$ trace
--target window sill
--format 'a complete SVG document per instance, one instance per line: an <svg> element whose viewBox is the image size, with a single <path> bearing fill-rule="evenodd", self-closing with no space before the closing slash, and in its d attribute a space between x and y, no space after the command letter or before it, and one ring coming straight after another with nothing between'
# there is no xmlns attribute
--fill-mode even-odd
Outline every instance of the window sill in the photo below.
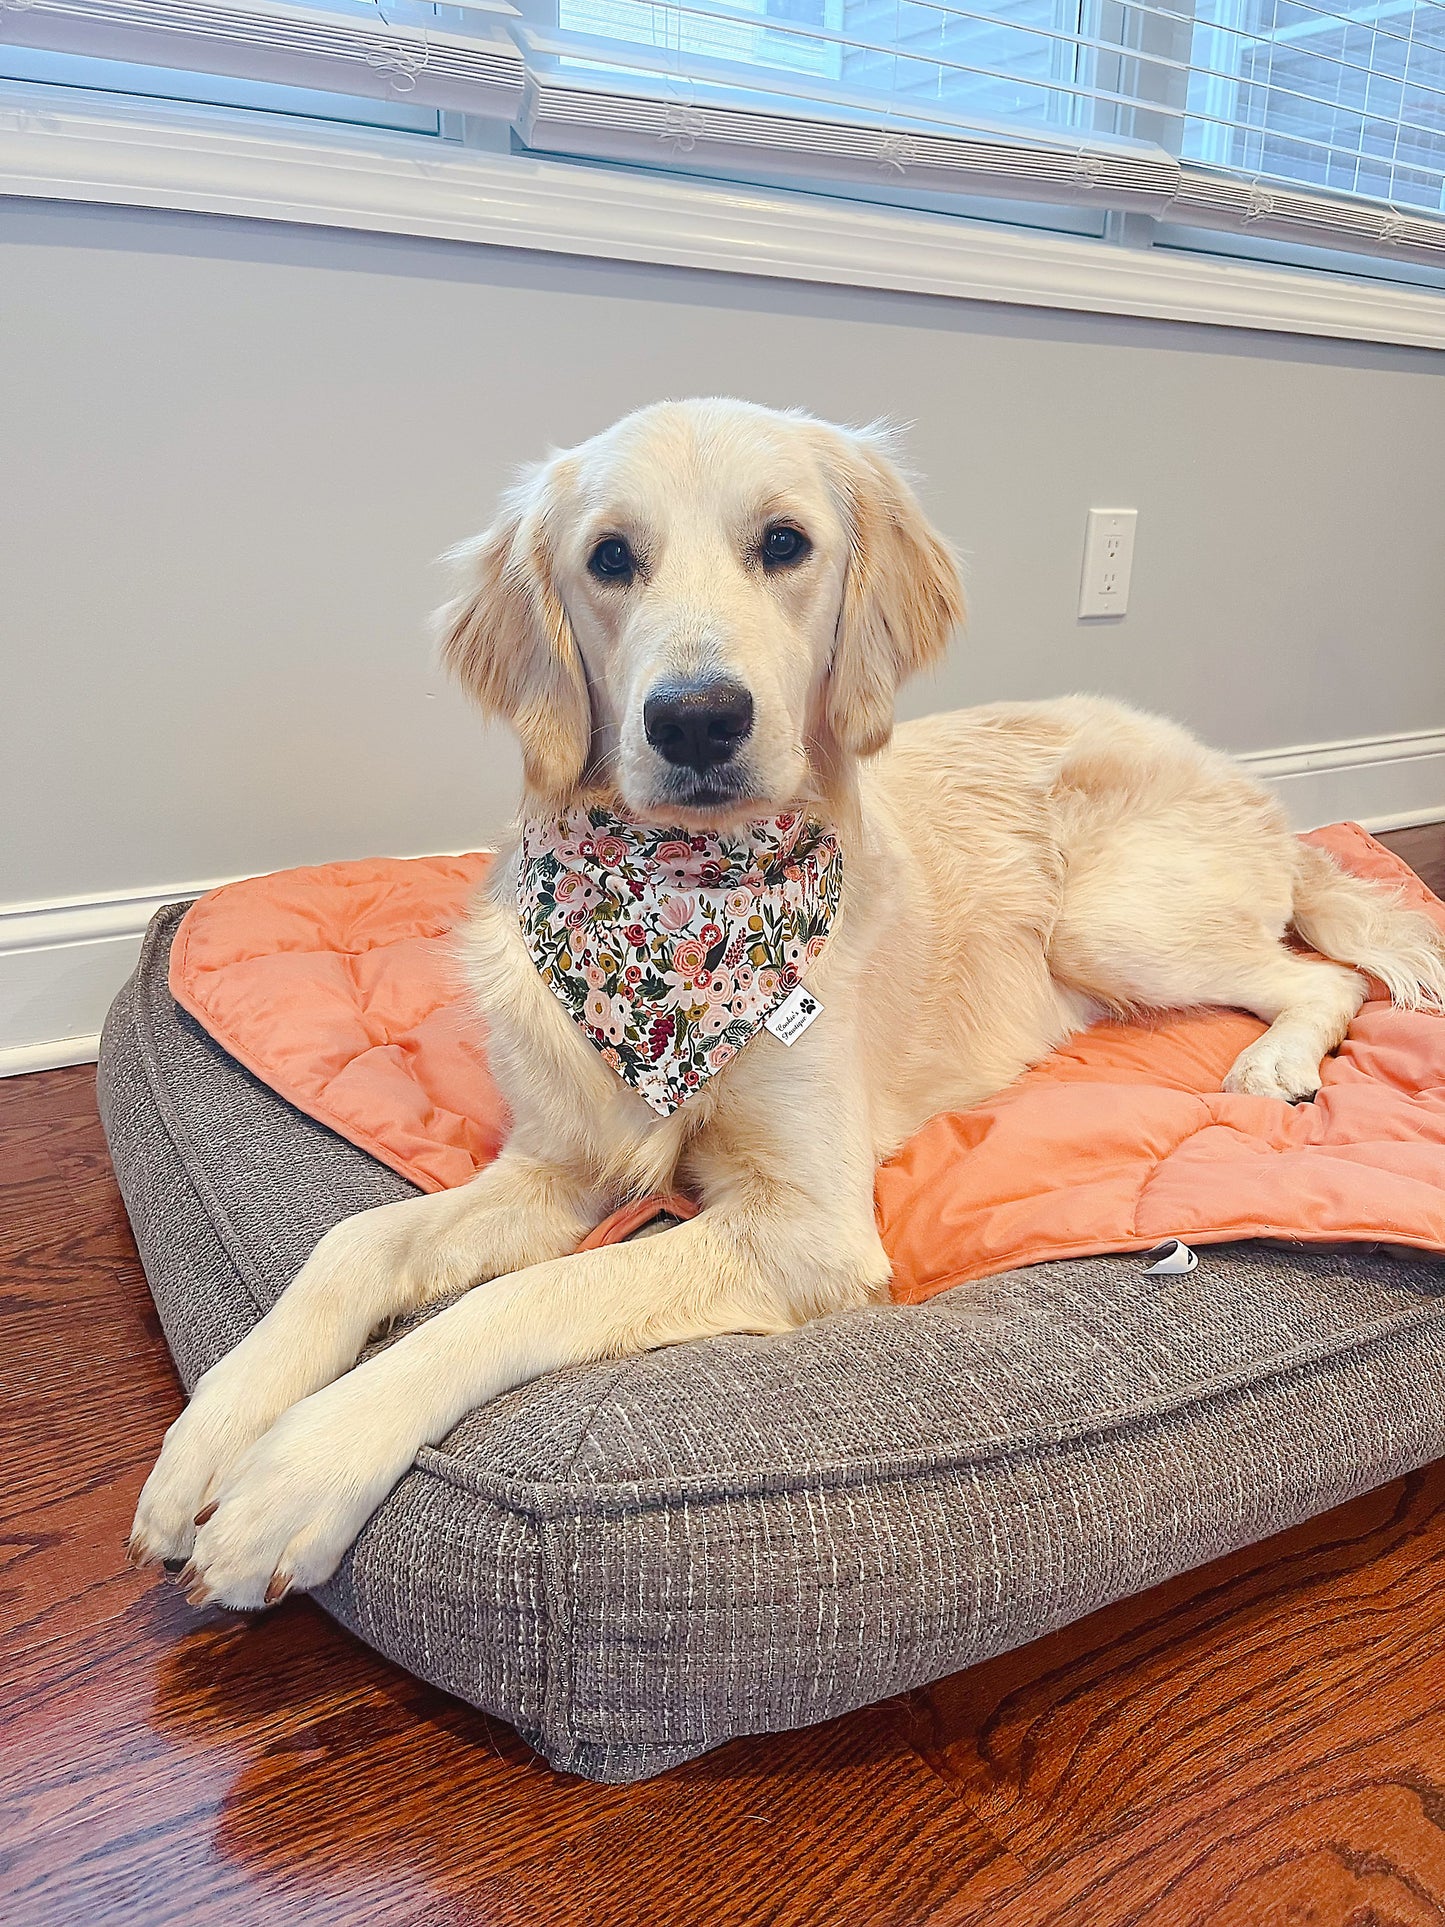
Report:
<svg viewBox="0 0 1445 1927"><path fill-rule="evenodd" d="M844 286L1445 349L1445 294L1333 274L1199 257L964 221L951 216L812 198L800 220L798 195L678 176L620 171L522 155L489 154L360 129L272 126L218 110L78 99L57 90L0 86L0 196L189 211Z"/></svg>

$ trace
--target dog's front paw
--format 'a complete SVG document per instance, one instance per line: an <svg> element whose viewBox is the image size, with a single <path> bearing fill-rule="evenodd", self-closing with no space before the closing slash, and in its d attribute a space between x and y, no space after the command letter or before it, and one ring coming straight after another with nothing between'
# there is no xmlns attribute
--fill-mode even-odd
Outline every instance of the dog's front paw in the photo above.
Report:
<svg viewBox="0 0 1445 1927"><path fill-rule="evenodd" d="M161 1452L141 1492L129 1540L128 1557L133 1565L186 1559L192 1550L196 1518L218 1493L225 1478L244 1452L265 1432L274 1414L246 1395L234 1375L215 1369L202 1377L189 1404L166 1433Z"/></svg>
<svg viewBox="0 0 1445 1927"><path fill-rule="evenodd" d="M193 1605L217 1603L241 1610L272 1605L291 1591L312 1589L330 1577L369 1516L412 1463L416 1446L409 1439L390 1441L350 1394L349 1382L343 1381L292 1407L237 1463L202 1517L182 1580Z"/></svg>

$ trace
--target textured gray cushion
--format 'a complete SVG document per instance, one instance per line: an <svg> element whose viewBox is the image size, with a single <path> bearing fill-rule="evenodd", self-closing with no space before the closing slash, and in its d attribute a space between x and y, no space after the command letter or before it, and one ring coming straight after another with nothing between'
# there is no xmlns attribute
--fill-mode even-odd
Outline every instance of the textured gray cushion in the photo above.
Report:
<svg viewBox="0 0 1445 1927"><path fill-rule="evenodd" d="M1360 1248L1348 1254L1237 1244L1205 1250L1193 1276L1148 1277L1138 1256L1052 1263L957 1290L921 1306L838 1316L781 1339L725 1338L557 1374L498 1399L423 1458L375 1515L321 1600L336 1617L409 1670L512 1722L555 1766L602 1780L640 1779L741 1733L801 1726L946 1674L1335 1504L1445 1452L1445 1269ZM345 1214L409 1194L407 1183L291 1108L240 1067L173 1004L165 979L178 905L158 915L136 974L113 1008L102 1045L100 1100L116 1166L162 1321L187 1387L273 1303L324 1230Z"/></svg>

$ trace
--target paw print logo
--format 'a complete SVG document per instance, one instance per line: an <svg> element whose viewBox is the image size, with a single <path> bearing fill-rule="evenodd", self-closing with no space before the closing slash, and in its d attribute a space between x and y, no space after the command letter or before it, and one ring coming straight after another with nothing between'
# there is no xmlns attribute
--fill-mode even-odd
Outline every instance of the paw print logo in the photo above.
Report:
<svg viewBox="0 0 1445 1927"><path fill-rule="evenodd" d="M664 106L662 127L658 137L665 143L670 143L678 154L690 152L696 147L698 140L706 135L707 125L704 115L697 107L669 101Z"/></svg>
<svg viewBox="0 0 1445 1927"><path fill-rule="evenodd" d="M878 141L877 156L879 164L884 170L902 176L908 167L917 163L921 157L922 150L917 139L910 135L886 131Z"/></svg>
<svg viewBox="0 0 1445 1927"><path fill-rule="evenodd" d="M400 44L383 48L373 48L366 54L367 66L386 74L388 86L395 94L406 94L414 90L418 75L429 67L429 46L426 34L423 30L416 45Z"/></svg>

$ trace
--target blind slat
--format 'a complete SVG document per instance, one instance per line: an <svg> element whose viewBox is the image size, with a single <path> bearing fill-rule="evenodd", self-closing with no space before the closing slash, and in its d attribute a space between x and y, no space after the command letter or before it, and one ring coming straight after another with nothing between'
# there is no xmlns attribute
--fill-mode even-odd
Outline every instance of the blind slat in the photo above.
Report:
<svg viewBox="0 0 1445 1927"><path fill-rule="evenodd" d="M405 98L420 104L512 117L520 102L526 72L520 50L505 28L517 11L505 0L473 1L474 29L464 35L439 27L433 9L388 8L402 18L385 19L379 7L333 12L256 0L233 5L224 0L10 0L0 8L0 40L61 53L76 53L313 87L327 91Z"/></svg>

